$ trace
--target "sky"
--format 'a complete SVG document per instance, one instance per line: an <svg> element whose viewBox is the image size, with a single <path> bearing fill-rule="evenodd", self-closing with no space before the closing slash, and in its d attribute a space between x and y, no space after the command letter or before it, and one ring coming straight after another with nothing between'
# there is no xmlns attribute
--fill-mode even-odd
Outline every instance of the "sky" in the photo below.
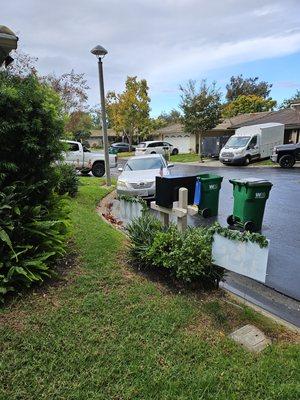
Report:
<svg viewBox="0 0 300 400"><path fill-rule="evenodd" d="M99 43L107 49L108 53L104 60L105 86L106 90L122 91L127 76L136 76L147 80L150 90L152 115L157 116L162 112L177 108L180 101L179 84L184 85L189 79L215 81L224 94L226 84L232 75L257 76L273 84L271 95L279 102L292 95L300 86L300 0L108 0L0 0L1 8L0 24L7 26L19 36L19 49L38 58L38 69L41 74L54 73L58 75L73 69L79 73L85 73L89 86L89 105L99 104L99 89L96 58L89 51Z"/></svg>

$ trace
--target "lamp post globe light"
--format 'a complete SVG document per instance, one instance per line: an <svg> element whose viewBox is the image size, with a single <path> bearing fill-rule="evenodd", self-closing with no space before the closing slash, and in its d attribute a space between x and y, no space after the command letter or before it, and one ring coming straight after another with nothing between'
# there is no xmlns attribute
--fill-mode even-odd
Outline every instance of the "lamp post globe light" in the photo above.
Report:
<svg viewBox="0 0 300 400"><path fill-rule="evenodd" d="M106 114L105 101L104 86L103 71L103 67L102 60L108 52L103 46L97 45L90 52L97 57L98 61L99 82L100 90L101 111L102 121L103 143L104 144L105 166L106 178L106 182L107 186L111 186L110 166L109 163L108 141L107 130Z"/></svg>

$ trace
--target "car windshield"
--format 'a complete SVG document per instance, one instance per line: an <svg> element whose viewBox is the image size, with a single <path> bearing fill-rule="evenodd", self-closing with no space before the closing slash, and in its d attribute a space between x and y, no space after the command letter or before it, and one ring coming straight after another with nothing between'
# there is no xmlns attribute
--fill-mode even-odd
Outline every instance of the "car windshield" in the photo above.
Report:
<svg viewBox="0 0 300 400"><path fill-rule="evenodd" d="M165 163L162 158L158 157L154 157L150 158L138 158L137 159L133 158L128 161L124 169L126 171L127 171L147 170L152 169L160 169L161 167L165 168L167 167Z"/></svg>
<svg viewBox="0 0 300 400"><path fill-rule="evenodd" d="M232 136L227 142L225 146L225 148L234 148L245 147L247 144L250 138L250 136Z"/></svg>
<svg viewBox="0 0 300 400"><path fill-rule="evenodd" d="M138 148L145 148L146 147L146 143L144 142L142 142L138 144L137 147Z"/></svg>

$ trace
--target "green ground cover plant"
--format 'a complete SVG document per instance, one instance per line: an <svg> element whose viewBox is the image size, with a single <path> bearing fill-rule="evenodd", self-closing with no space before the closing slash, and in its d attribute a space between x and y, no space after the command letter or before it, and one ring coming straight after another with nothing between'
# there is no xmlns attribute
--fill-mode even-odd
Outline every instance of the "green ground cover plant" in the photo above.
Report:
<svg viewBox="0 0 300 400"><path fill-rule="evenodd" d="M264 248L268 246L268 242L267 238L263 235L259 233L246 231L241 232L236 230L229 229L226 227L222 227L217 221L215 224L210 227L209 231L212 235L215 233L219 234L219 235L234 241L249 242L255 243L257 244L262 248Z"/></svg>
<svg viewBox="0 0 300 400"><path fill-rule="evenodd" d="M71 268L60 283L29 293L20 301L10 304L0 312L0 398L14 400L51 399L94 400L120 399L125 400L175 400L238 400L296 400L300 396L299 377L300 352L293 336L268 320L243 306L233 305L219 290L208 294L185 290L171 290L160 282L153 282L130 268L125 262L126 240L122 234L100 219L95 210L100 199L108 193L107 188L99 186L104 180L87 177L82 179L77 198L69 200L73 230L73 244L78 254L77 259L72 259ZM274 340L272 345L259 355L250 353L228 339L227 333L245 323L254 323L269 334Z"/></svg>

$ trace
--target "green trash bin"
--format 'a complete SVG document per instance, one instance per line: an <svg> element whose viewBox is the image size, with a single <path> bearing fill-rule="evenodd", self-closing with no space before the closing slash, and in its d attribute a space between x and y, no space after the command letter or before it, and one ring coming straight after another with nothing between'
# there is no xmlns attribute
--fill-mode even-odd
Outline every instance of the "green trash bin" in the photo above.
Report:
<svg viewBox="0 0 300 400"><path fill-rule="evenodd" d="M198 213L202 215L205 218L218 215L219 197L219 192L221 188L221 184L224 177L208 173L204 174L197 175L197 178L200 183L200 197L198 207ZM196 188L198 186L196 183Z"/></svg>
<svg viewBox="0 0 300 400"><path fill-rule="evenodd" d="M233 184L233 192L234 200L233 215L230 215L227 219L228 224L232 226L236 225L252 232L259 231L261 230L266 202L269 196L272 185L272 183L266 180L261 180L254 178L236 180L234 179L228 181Z"/></svg>

